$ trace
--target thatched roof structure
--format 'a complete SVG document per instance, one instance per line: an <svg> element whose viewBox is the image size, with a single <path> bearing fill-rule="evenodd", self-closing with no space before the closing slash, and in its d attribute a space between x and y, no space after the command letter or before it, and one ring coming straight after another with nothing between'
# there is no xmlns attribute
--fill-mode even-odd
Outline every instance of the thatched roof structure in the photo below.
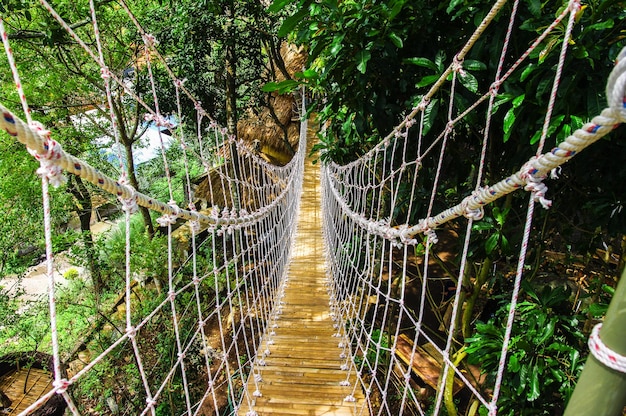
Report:
<svg viewBox="0 0 626 416"><path fill-rule="evenodd" d="M8 354L4 356L0 357L0 378L19 368L26 368L30 367L47 371L51 374L52 380L53 368L53 359L51 355L39 352L32 351L30 352L25 352ZM67 405L63 397L58 394L54 394L38 409L31 413L31 415L38 416L63 416ZM65 368L61 368L62 377L67 377Z"/></svg>

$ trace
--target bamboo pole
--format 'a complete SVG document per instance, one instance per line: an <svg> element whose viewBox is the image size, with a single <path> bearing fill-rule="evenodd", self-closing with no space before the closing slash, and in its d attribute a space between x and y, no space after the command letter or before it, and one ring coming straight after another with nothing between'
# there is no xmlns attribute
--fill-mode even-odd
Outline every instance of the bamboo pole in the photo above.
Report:
<svg viewBox="0 0 626 416"><path fill-rule="evenodd" d="M566 409L564 416L621 416L626 404L626 373L622 373L605 366L590 353L581 375ZM621 277L600 331L600 338L607 347L618 354L626 357L626 269Z"/></svg>

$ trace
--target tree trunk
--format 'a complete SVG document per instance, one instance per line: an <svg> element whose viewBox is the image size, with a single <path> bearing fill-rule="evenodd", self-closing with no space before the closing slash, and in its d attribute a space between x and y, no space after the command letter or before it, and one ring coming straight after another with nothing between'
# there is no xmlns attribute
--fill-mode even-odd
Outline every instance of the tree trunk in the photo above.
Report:
<svg viewBox="0 0 626 416"><path fill-rule="evenodd" d="M130 183L137 192L139 192L139 186L137 178L135 173L135 169L133 157L132 145L132 141L123 138L122 142L124 146L126 155L127 163L127 173ZM149 210L147 208L140 206L139 209L143 218L146 230L151 239L155 233Z"/></svg>
<svg viewBox="0 0 626 416"><path fill-rule="evenodd" d="M237 137L237 92L236 79L237 67L236 44L236 33L234 24L235 12L235 7L234 0L227 0L225 5L226 27L225 25L226 41L225 65L226 73L226 113L228 134ZM236 145L233 141L230 145L230 154L232 163L234 182L234 186L231 182L231 191L233 198L234 208L238 211L241 207L240 195L238 183L240 179L240 171L238 155Z"/></svg>
<svg viewBox="0 0 626 416"><path fill-rule="evenodd" d="M236 84L237 63L236 52L236 36L234 24L235 12L234 0L227 0L224 11L226 18L225 34L226 32L225 55L226 85L226 108L227 126L229 134L237 136L237 109L236 105L237 101Z"/></svg>
<svg viewBox="0 0 626 416"><path fill-rule="evenodd" d="M80 223L82 240L85 246L87 261L87 265L91 275L96 297L98 299L104 288L104 283L100 271L95 262L94 257L94 242L90 227L92 211L93 208L90 193L81 178L73 175L68 190L74 198L75 210L78 215Z"/></svg>

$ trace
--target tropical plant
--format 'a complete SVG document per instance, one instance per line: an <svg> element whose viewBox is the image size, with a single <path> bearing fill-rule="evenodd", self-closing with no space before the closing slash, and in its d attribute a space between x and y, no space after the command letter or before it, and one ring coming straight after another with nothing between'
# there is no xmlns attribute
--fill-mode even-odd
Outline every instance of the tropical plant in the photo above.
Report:
<svg viewBox="0 0 626 416"><path fill-rule="evenodd" d="M568 308L570 292L569 288L560 285L553 288L547 285L537 291L528 284L524 284L525 297L517 306L515 319L508 351L508 362L502 382L500 399L498 403L499 413L506 415L527 415L534 414L548 415L561 414L572 392L584 362L584 358L579 351L585 338L579 327L579 321ZM509 308L509 304L504 303L498 310L495 315L485 323L477 323L475 335L466 339L467 347L468 361L481 367L482 372L487 374L487 384L494 381L497 373Z"/></svg>

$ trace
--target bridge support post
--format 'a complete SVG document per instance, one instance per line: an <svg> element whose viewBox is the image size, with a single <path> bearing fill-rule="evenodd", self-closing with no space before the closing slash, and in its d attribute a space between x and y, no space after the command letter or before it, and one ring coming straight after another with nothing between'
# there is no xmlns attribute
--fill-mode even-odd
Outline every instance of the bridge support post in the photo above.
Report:
<svg viewBox="0 0 626 416"><path fill-rule="evenodd" d="M594 355L590 354L563 416L620 416L626 404L626 373L609 368L598 360ZM620 279L599 334L601 340L612 351L622 356L626 356L626 269Z"/></svg>

